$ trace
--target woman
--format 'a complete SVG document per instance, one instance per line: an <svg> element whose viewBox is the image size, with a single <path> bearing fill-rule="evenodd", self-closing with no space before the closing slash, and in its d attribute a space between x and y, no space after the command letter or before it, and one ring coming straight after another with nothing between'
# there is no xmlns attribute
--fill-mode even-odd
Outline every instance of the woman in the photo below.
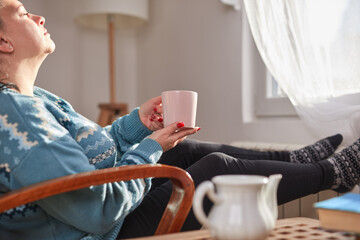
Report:
<svg viewBox="0 0 360 240"><path fill-rule="evenodd" d="M326 189L333 189L337 191L348 191L359 182L359 141L335 155L330 157L342 140L341 134L326 138L299 150L290 152L257 152L224 145L185 140L186 136L196 133L200 128L182 129L184 123L176 122L164 128L162 124L161 98L157 97L148 101L139 108L135 109L128 115L118 119L110 126L103 128L76 113L69 103L50 93L34 86L37 73L46 56L54 51L55 45L44 27L45 19L27 12L22 4L16 0L0 0L0 137L0 194L34 183L61 176L103 168L125 165L153 163L159 162L180 167L187 170L193 178L196 186L201 182L220 174L251 174L268 175L280 172L283 176L278 192L279 204ZM0 214L0 239L113 239L153 234L171 192L170 181L144 179L106 184L59 195L19 207ZM184 225L183 230L198 229L200 226L191 212ZM205 208L209 211L210 203L205 203Z"/></svg>

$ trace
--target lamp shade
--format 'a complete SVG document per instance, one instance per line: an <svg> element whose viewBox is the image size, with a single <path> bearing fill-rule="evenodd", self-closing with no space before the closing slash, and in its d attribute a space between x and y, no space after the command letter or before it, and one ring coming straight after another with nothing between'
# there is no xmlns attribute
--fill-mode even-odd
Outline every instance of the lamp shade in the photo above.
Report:
<svg viewBox="0 0 360 240"><path fill-rule="evenodd" d="M77 0L73 2L75 9L76 13L75 22L82 26L91 28L96 29L106 30L108 26L108 19L110 15L111 17L115 28L131 28L136 27L141 25L148 20L148 0Z"/></svg>

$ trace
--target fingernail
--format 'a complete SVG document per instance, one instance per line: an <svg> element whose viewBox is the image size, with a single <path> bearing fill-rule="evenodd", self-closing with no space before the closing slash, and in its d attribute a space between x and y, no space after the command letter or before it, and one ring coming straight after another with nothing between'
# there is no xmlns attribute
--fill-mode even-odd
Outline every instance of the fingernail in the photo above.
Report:
<svg viewBox="0 0 360 240"><path fill-rule="evenodd" d="M152 119L155 119L156 117L153 113L151 116Z"/></svg>
<svg viewBox="0 0 360 240"><path fill-rule="evenodd" d="M159 118L158 120L159 122L163 122L163 118Z"/></svg>
<svg viewBox="0 0 360 240"><path fill-rule="evenodd" d="M150 120L150 121L154 121L151 117Z"/></svg>
<svg viewBox="0 0 360 240"><path fill-rule="evenodd" d="M181 122L177 124L177 127L180 128L184 127L184 123L182 122Z"/></svg>
<svg viewBox="0 0 360 240"><path fill-rule="evenodd" d="M201 128L199 128L198 127L197 132L201 130Z"/></svg>
<svg viewBox="0 0 360 240"><path fill-rule="evenodd" d="M153 112L157 112L157 108L152 109L155 111Z"/></svg>

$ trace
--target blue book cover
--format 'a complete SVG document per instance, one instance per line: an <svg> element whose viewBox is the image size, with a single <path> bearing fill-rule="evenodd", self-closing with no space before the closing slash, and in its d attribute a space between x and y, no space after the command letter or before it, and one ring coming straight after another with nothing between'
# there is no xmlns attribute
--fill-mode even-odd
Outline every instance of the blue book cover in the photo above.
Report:
<svg viewBox="0 0 360 240"><path fill-rule="evenodd" d="M321 208L334 210L345 211L351 212L360 213L360 194L352 193L348 193L341 196L322 201L314 204L315 208Z"/></svg>

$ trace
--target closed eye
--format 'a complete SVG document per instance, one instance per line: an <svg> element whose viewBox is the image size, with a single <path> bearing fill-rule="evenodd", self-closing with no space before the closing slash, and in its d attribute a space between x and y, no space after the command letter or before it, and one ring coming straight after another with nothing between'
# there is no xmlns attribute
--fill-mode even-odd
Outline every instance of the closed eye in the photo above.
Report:
<svg viewBox="0 0 360 240"><path fill-rule="evenodd" d="M29 17L30 13L26 12L22 13L19 13L19 16L22 17Z"/></svg>
<svg viewBox="0 0 360 240"><path fill-rule="evenodd" d="M17 10L17 12L18 12L20 16L29 16L29 12L26 11L25 7L21 4L20 4Z"/></svg>

